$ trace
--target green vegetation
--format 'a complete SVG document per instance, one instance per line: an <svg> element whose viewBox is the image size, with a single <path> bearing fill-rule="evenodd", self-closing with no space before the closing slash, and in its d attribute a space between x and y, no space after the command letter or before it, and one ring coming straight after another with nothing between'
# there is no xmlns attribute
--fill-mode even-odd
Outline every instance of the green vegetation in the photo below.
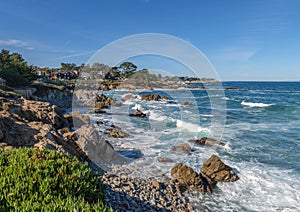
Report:
<svg viewBox="0 0 300 212"><path fill-rule="evenodd" d="M76 159L68 155L59 154L54 151L48 150L40 150L33 148L16 148L11 150L4 150L0 149L0 211L111 211L111 209L106 209L103 202L104 196L104 191L101 183L96 174L84 164L81 163Z"/></svg>
<svg viewBox="0 0 300 212"><path fill-rule="evenodd" d="M34 70L32 66L28 66L24 59L23 58L19 53L14 53L10 54L8 50L7 50L2 49L0 53L0 77L1 77L6 80L6 82L8 86L17 86L15 87L27 85L33 80L36 79L35 71Z"/></svg>
<svg viewBox="0 0 300 212"><path fill-rule="evenodd" d="M64 85L59 85L51 83L41 82L34 82L33 85L34 85L39 89L43 89L41 90L52 88L52 89L56 89L62 91L66 88L65 87Z"/></svg>

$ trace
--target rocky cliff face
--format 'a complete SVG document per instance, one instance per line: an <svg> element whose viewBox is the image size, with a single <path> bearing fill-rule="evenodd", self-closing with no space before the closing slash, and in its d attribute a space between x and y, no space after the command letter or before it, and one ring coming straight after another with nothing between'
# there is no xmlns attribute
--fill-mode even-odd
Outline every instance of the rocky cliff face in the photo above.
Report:
<svg viewBox="0 0 300 212"><path fill-rule="evenodd" d="M100 162L107 163L125 163L126 161L119 154L115 152L110 144L101 138L101 137L93 128L89 123L89 119L78 112L73 114L63 115L62 110L58 107L47 102L43 102L31 100L27 100L23 98L8 97L4 95L0 95L0 148L10 149L16 147L27 147L46 148L55 150L59 152L72 154L82 160L86 160L94 162L96 165L100 166ZM76 131L71 131L70 126L74 125L73 121L81 123Z"/></svg>
<svg viewBox="0 0 300 212"><path fill-rule="evenodd" d="M66 108L70 108L72 105L72 100L73 90L69 89L60 90L56 89L48 89L44 91L41 91L37 90L32 99L45 102L49 102L51 104L56 105L59 107L66 109Z"/></svg>

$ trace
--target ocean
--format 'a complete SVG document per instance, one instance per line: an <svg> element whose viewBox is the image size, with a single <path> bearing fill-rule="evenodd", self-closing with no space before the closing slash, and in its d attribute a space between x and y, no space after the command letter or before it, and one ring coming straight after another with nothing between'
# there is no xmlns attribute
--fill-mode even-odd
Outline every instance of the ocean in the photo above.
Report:
<svg viewBox="0 0 300 212"><path fill-rule="evenodd" d="M184 163L199 172L204 160L215 154L238 173L240 179L232 183L219 183L212 194L199 195L195 194L189 197L195 205L204 206L209 211L300 211L300 205L300 113L300 82L224 82L222 87L227 88L231 87L236 89L223 91L225 93L198 89L187 90L183 89L175 90L130 91L138 96L142 94L154 93L169 97L169 101L142 101L138 98L125 101L121 107L111 107L106 115L92 115L92 122L101 119L108 123L121 127L129 136L122 139L108 138L118 152L127 157L130 163L126 166L132 170L132 174L141 177L158 177L169 176L173 163L163 164L157 161L157 157L167 157L178 163ZM171 147L179 144L186 143L191 139L200 138L206 136L222 140L226 145L222 147L199 146L191 144L193 150L191 154L182 154L171 151ZM121 97L129 91L122 91L114 90L105 92L105 95L113 97L120 101ZM128 117L128 113L134 113L136 108L140 109L148 115L147 119ZM192 106L182 106L182 102L191 102Z"/></svg>

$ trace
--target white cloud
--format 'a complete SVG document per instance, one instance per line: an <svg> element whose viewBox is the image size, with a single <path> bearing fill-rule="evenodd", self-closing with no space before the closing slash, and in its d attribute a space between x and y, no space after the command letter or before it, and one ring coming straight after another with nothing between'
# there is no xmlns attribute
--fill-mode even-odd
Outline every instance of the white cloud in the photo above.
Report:
<svg viewBox="0 0 300 212"><path fill-rule="evenodd" d="M0 40L0 46L11 47L20 48L24 48L29 50L33 50L34 49L29 42L15 39L11 39L9 40Z"/></svg>

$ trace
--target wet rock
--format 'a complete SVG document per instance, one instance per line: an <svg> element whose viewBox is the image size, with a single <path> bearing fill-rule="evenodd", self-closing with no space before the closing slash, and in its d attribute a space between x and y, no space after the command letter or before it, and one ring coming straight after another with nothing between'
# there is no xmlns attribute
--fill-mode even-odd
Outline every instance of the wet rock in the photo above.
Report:
<svg viewBox="0 0 300 212"><path fill-rule="evenodd" d="M218 181L233 182L239 179L238 175L235 173L231 167L225 164L224 163L220 158L215 155L212 155L211 157L203 162L203 165L201 169L201 174L206 177L213 180Z"/></svg>
<svg viewBox="0 0 300 212"><path fill-rule="evenodd" d="M137 109L135 114L129 114L129 116L134 117L142 117L140 118L146 117L146 114L141 111L138 109Z"/></svg>
<svg viewBox="0 0 300 212"><path fill-rule="evenodd" d="M164 96L160 99L164 100L168 100L170 99L166 96Z"/></svg>
<svg viewBox="0 0 300 212"><path fill-rule="evenodd" d="M161 96L157 94L150 94L146 95L141 95L141 100L152 101L159 101L161 98Z"/></svg>
<svg viewBox="0 0 300 212"><path fill-rule="evenodd" d="M132 93L126 93L128 94L124 94L121 99L122 101L126 101L130 99L136 99L138 96Z"/></svg>
<svg viewBox="0 0 300 212"><path fill-rule="evenodd" d="M224 89L226 90L233 91L238 89L233 87L229 87Z"/></svg>
<svg viewBox="0 0 300 212"><path fill-rule="evenodd" d="M184 153L190 153L191 151L191 146L188 144L181 144L177 146L173 146L172 149L174 151Z"/></svg>
<svg viewBox="0 0 300 212"><path fill-rule="evenodd" d="M184 106L193 106L193 103L185 101L186 102L182 102L181 105Z"/></svg>
<svg viewBox="0 0 300 212"><path fill-rule="evenodd" d="M99 94L96 96L95 107L101 109L108 108L110 106L115 104L115 99L105 96L102 92L101 94Z"/></svg>
<svg viewBox="0 0 300 212"><path fill-rule="evenodd" d="M108 132L109 135L116 138L123 138L127 135L123 132L122 132L120 128L114 127L116 128L111 128Z"/></svg>
<svg viewBox="0 0 300 212"><path fill-rule="evenodd" d="M156 159L161 163L169 163L173 162L173 160L169 158L158 157L160 158Z"/></svg>
<svg viewBox="0 0 300 212"><path fill-rule="evenodd" d="M226 145L222 142L212 138L204 137L203 138L194 140L189 140L189 142L190 142L201 145L214 146L222 146Z"/></svg>
<svg viewBox="0 0 300 212"><path fill-rule="evenodd" d="M104 121L98 120L96 122L97 125L101 125L105 123L102 122Z"/></svg>
<svg viewBox="0 0 300 212"><path fill-rule="evenodd" d="M195 191L199 191L202 193L211 193L216 184L216 182L212 180L208 180L200 174L199 174L192 169L192 168L180 163L176 164L175 164L171 170L171 176L181 185L185 187L179 187L175 182L175 187L176 191L184 192L186 188L187 189L193 190Z"/></svg>
<svg viewBox="0 0 300 212"><path fill-rule="evenodd" d="M197 183L200 179L198 177L198 173L193 170L192 168L180 163L177 163L172 167L171 172L171 176L181 184L187 186L193 185Z"/></svg>

